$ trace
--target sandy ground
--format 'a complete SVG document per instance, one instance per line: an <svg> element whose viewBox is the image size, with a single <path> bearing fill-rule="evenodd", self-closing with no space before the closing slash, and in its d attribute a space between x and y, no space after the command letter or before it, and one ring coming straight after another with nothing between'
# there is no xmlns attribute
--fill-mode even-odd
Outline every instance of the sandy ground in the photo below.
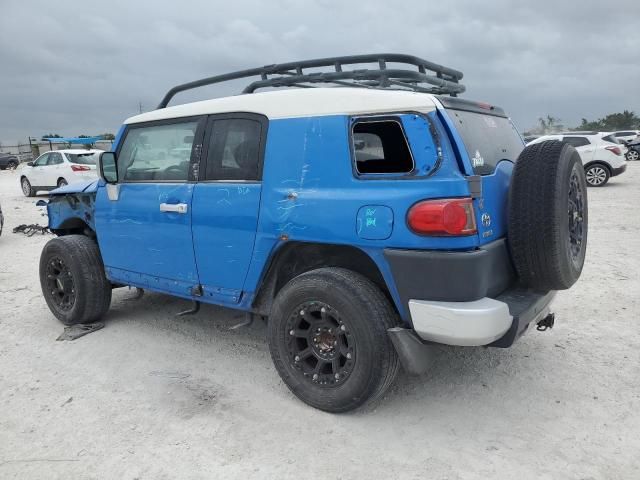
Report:
<svg viewBox="0 0 640 480"><path fill-rule="evenodd" d="M6 217L5 230L0 239L0 478L28 479L318 478L323 479L417 478L622 479L640 478L640 273L640 161L604 188L589 190L590 224L587 265L578 284L555 301L556 327L549 333L530 332L511 349L446 349L429 375L419 378L402 375L381 403L352 414L330 415L305 406L287 391L271 364L262 323L238 330L228 329L239 320L234 312L206 305L196 317L176 319L173 314L188 307L188 302L149 293L140 301L130 301L132 291L117 289L104 329L72 342L56 342L63 328L48 310L40 292L37 269L40 252L49 236L27 237L10 233L15 224L46 221L33 200L22 197L14 172L0 172L0 201Z"/></svg>

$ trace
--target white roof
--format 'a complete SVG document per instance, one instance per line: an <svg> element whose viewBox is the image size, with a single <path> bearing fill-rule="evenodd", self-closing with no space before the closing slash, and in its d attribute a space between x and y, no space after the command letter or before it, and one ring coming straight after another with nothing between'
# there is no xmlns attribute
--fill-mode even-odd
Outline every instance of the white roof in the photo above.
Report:
<svg viewBox="0 0 640 480"><path fill-rule="evenodd" d="M317 88L280 90L232 96L174 106L137 115L126 120L126 124L198 115L237 112L261 113L271 119L343 114L384 113L411 110L424 112L434 110L436 101L432 95L409 91L368 89L362 88L343 87L341 88Z"/></svg>

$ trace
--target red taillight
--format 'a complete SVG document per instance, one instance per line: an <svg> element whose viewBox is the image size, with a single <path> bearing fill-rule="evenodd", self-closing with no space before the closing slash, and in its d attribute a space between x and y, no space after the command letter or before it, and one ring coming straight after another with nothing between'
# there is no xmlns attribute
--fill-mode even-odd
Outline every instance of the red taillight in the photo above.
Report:
<svg viewBox="0 0 640 480"><path fill-rule="evenodd" d="M423 201L416 204L410 209L407 215L407 221L410 228L416 233L426 235L442 236L461 235L471 235L477 232L474 213L472 199L468 198L462 199L444 199Z"/></svg>
<svg viewBox="0 0 640 480"><path fill-rule="evenodd" d="M90 167L85 165L80 165L72 164L71 167L72 171L76 172L79 171L89 171L90 169Z"/></svg>
<svg viewBox="0 0 640 480"><path fill-rule="evenodd" d="M619 147L615 146L607 146L604 148L619 156L623 154L622 153Z"/></svg>

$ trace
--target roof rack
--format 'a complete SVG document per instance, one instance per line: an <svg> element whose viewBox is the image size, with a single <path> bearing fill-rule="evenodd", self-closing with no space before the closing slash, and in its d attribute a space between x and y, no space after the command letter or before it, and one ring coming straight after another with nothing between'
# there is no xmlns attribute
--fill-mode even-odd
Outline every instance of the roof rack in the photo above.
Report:
<svg viewBox="0 0 640 480"><path fill-rule="evenodd" d="M412 55L383 53L333 57L270 65L210 77L176 86L170 89L159 104L158 109L165 108L177 93L213 84L239 79L259 76L260 80L254 81L245 87L242 93L252 93L261 88L272 87L294 87L312 88L316 83L332 84L341 86L365 88L401 89L427 93L456 95L465 91L465 86L459 83L463 76L462 72L427 61ZM344 70L345 66L368 63L377 64L375 68ZM413 69L403 68L387 68L387 62L410 65L418 68ZM330 67L333 71L305 72L304 69Z"/></svg>

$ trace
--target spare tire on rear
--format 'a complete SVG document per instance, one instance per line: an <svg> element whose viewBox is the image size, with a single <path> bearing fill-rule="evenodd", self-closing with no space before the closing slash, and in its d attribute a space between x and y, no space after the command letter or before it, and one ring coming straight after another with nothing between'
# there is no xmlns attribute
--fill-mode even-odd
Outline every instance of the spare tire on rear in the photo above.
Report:
<svg viewBox="0 0 640 480"><path fill-rule="evenodd" d="M538 290L561 290L570 288L578 279L582 270L586 253L588 221L587 188L584 171L579 155L572 145L556 141L547 141L527 146L521 153L514 168L509 193L508 218L508 239L513 262L522 285Z"/></svg>

